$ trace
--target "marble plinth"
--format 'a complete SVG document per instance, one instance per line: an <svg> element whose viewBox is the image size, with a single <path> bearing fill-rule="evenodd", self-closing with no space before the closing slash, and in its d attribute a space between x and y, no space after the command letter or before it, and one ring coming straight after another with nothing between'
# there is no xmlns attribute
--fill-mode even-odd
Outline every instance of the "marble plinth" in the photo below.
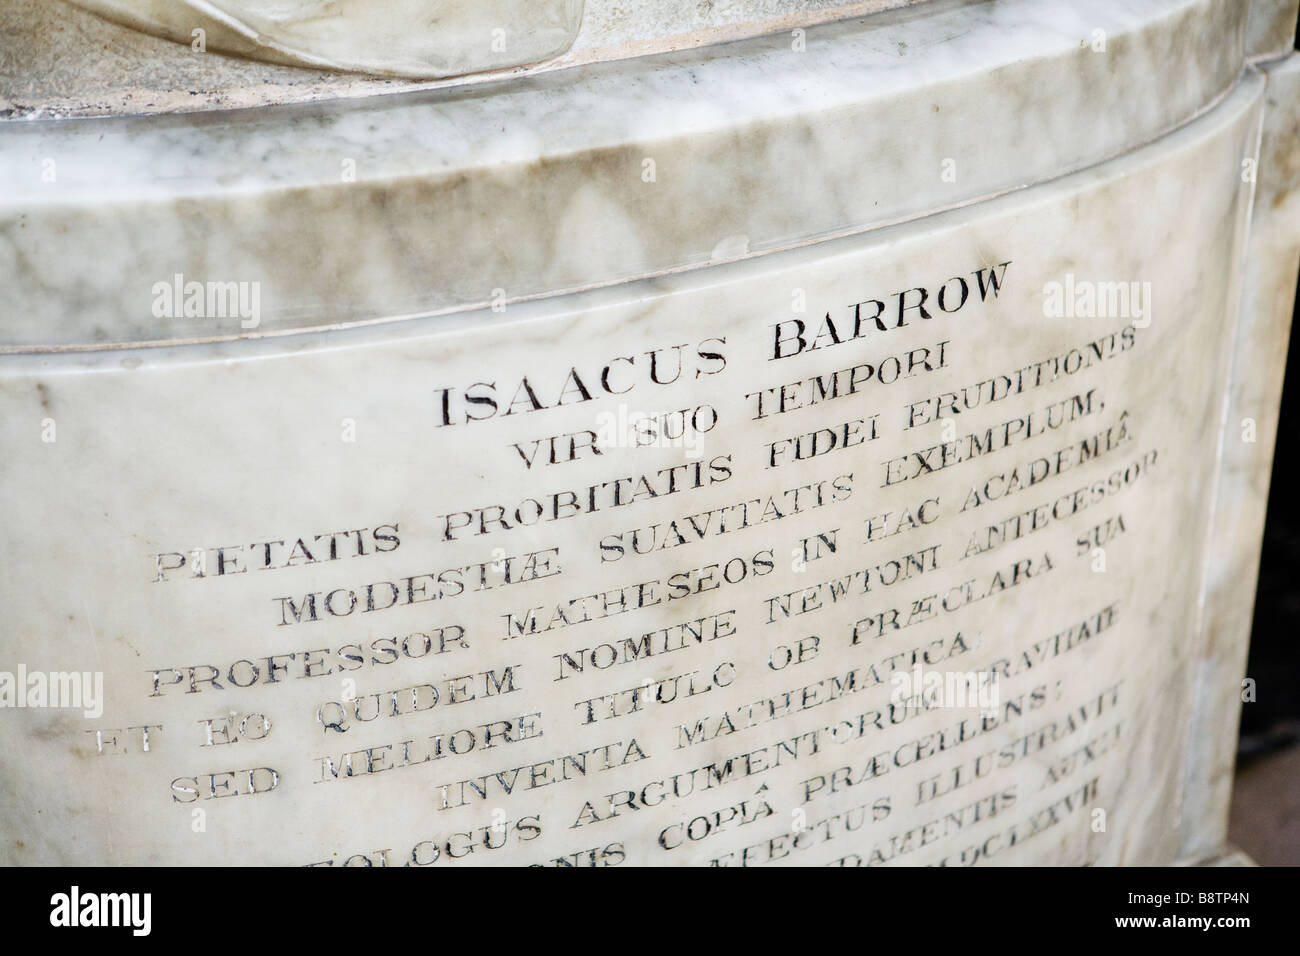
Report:
<svg viewBox="0 0 1300 956"><path fill-rule="evenodd" d="M801 52L787 33L490 83L227 112L0 124L0 270L7 288L0 359L1 673L100 678L103 692L77 706L0 706L0 861L7 863L399 865L1145 865L1204 859L1222 851L1254 582L1300 241L1296 63L1277 46L1279 11L1191 0L1091 1L1046 14L1041 3L945 4L822 24L810 10Z"/></svg>

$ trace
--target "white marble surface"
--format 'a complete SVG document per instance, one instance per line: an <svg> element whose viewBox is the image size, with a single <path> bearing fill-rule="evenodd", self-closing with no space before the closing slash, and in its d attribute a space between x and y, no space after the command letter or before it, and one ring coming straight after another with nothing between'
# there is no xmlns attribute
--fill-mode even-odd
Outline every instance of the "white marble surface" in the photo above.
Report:
<svg viewBox="0 0 1300 956"><path fill-rule="evenodd" d="M1199 612L1209 569L1237 533L1207 521L1217 492L1253 184L1242 180L1242 158L1254 155L1267 83L1253 70L1204 115L1148 145L1048 183L902 225L701 270L489 310L346 330L192 346L11 354L0 359L0 488L11 507L3 524L0 659L46 670L103 670L107 697L101 719L48 709L0 710L0 859L7 863L310 863L434 861L438 866L570 862L601 864L1166 864L1187 855L1189 828L1218 826L1226 808L1193 800L1204 740L1191 732L1210 652ZM283 597L357 586L543 552L537 578L504 584L501 568L483 571L488 589L372 612L285 624ZM925 286L931 295L954 275L970 279L970 301L959 310L880 329L868 322L861 338L775 360L774 325L832 315L845 330L855 303ZM554 465L522 461L533 440L600 427L604 415L711 405L720 421L693 448L609 446ZM274 682L230 687L233 663L318 649L335 665L344 646L458 624L466 630L444 655L305 677L301 655ZM976 711L943 706L888 719L892 674L909 668L914 648L931 654L924 668L1001 673L998 726L980 727ZM921 350L937 367L815 406L755 418L754 392ZM729 625L715 642L556 679L559 656L721 613ZM1091 364L977 409L906 429L909 404L1072 353ZM798 512L617 559L600 542L669 522L774 496ZM212 574L221 547L249 568L260 543L398 525L401 545L352 557L346 535L337 560L275 557L273 569ZM446 533L448 515L594 486L598 510L517 528ZM1142 316L1057 317L1046 306L1052 282L1149 282ZM910 454L1035 415L1040 427L1051 408L1073 409L1070 421L930 474ZM330 731L317 716L322 705L424 683L443 689L438 707ZM581 700L691 673L714 689L585 724ZM766 443L877 415L879 438L821 456L771 467ZM463 424L461 389L491 381L508 397L524 374L548 408ZM505 720L492 747L398 767L402 740L416 760L430 736ZM1074 466L963 512L972 490L1041 458ZM999 542L987 529L1082 490L1087 508ZM570 600L650 582L645 605L579 622ZM272 721L266 738L205 747L205 721L253 713ZM503 615L566 604L573 621L513 638ZM935 521L864 543L868 520L922 508ZM660 493L616 506L608 482L645 473ZM799 540L834 529L841 547L799 566ZM1115 447L1088 462L1067 450L1108 429ZM518 689L488 696L479 674L509 667ZM832 599L824 582L866 570L868 586ZM582 402L568 369L595 384L608 365L610 389ZM208 573L156 572L199 547ZM926 619L900 630L872 628L890 608ZM823 481L842 488L797 505L784 493ZM1053 640L1101 614L1105 623L1083 641ZM673 575L717 587L670 599ZM921 554L906 580L889 581L889 562ZM1003 282L981 298L972 274L990 268ZM451 389L451 425L440 425L440 389ZM1240 676L1212 667L1211 694ZM688 342L682 376L672 376L674 347ZM478 688L475 699L451 704L452 686ZM352 777L323 769L354 753ZM1105 533L1103 572L1088 539ZM218 669L221 689L187 679ZM783 616L770 601L781 595L802 613ZM791 692L794 706L749 708ZM143 750L135 727L161 724ZM191 802L199 776L216 796ZM653 383L648 353L669 359ZM481 800L459 781L487 778ZM963 559L973 536L994 546ZM805 641L801 664L780 656ZM696 720L712 730L683 744ZM94 729L115 743L98 755ZM695 819L700 839L676 841ZM730 777L704 785L729 760Z"/></svg>
<svg viewBox="0 0 1300 956"><path fill-rule="evenodd" d="M809 28L803 53L784 34L690 52L610 63L476 88L203 116L5 123L0 161L0 271L10 277L0 347L91 346L138 341L220 339L474 308L688 269L862 231L1045 181L1134 148L1189 120L1222 97L1241 72L1246 7L1212 0L1086 0L1064 8L1016 0L992 5L922 5L914 11ZM199 282L257 282L261 294L258 325L155 315L153 288L177 275Z"/></svg>
<svg viewBox="0 0 1300 956"><path fill-rule="evenodd" d="M1195 719L1191 732L1198 741L1188 772L1185 841L1188 855L1215 850L1225 843L1227 822L1222 812L1230 800L1241 707L1251 705L1258 692L1246 694L1241 677L1268 684L1268 674L1245 674L1262 539L1269 496L1275 441L1295 441L1294 429L1284 429L1279 412L1300 259L1300 61L1292 56L1265 66L1265 120L1262 127L1250 233L1241 280L1241 308L1224 419L1220 483L1213 512L1213 536L1224 543L1206 564L1205 598L1200 627L1205 645Z"/></svg>
<svg viewBox="0 0 1300 956"><path fill-rule="evenodd" d="M590 1L571 49L534 76L361 99L392 84L254 63L215 72L191 105L314 100L254 111L0 121L0 806L0 863L685 865L1164 864L1221 855L1250 614L1300 239L1297 61L1281 57L1294 0L948 3L819 25L891 4L750 0L710 5ZM996 676L996 721L948 697L909 711L893 698L920 655L925 673ZM52 72L19 115L134 111L111 75L94 102L82 71ZM104 693L91 707L8 707L9 675L100 674ZM175 279L251 291L256 315L197 316L158 303ZM639 442L630 418L696 409L692 441ZM34 7L22 0L0 15L0 77L11 64ZM721 46L560 70L561 66L768 33ZM427 657L383 650L414 633L443 643ZM165 41L128 31L123 69ZM981 396L973 408L935 412L946 394ZM674 646L692 621L716 639ZM161 60L137 90L178 72ZM176 110L175 91L144 109Z"/></svg>
<svg viewBox="0 0 1300 956"><path fill-rule="evenodd" d="M297 66L421 78L450 76L503 69L553 58L572 47L582 19L583 0L388 0L378 9L368 0L70 0L120 25L177 41L198 53L217 52Z"/></svg>
<svg viewBox="0 0 1300 956"><path fill-rule="evenodd" d="M1247 32L1247 52L1251 57L1276 58L1286 55L1293 49L1296 35L1297 18L1300 13L1300 0L1251 0Z"/></svg>
<svg viewBox="0 0 1300 956"><path fill-rule="evenodd" d="M263 105L455 85L729 41L771 33L785 33L835 19L855 17L937 0L726 0L699 2L695 0L590 0L584 4L576 36L566 30L566 50L535 63L513 58L522 65L502 71L503 58L493 50L466 49L481 62L461 65L476 71L466 75L417 80L385 78L282 65L222 55L210 46L201 56L184 46L101 18L61 0L9 0L0 11L0 107L24 116L130 114ZM154 6L173 11L180 0L86 0L86 6ZM489 8L488 3L457 1L466 23ZM427 39L430 50L446 46L435 36ZM379 61L371 66L393 73L392 65ZM180 33L189 45L192 24ZM938 0L948 7L963 0ZM362 21L359 33L374 29ZM416 40L428 31L412 29ZM474 47L474 36L461 37ZM285 0L290 9L300 0ZM244 52L268 54L263 48Z"/></svg>

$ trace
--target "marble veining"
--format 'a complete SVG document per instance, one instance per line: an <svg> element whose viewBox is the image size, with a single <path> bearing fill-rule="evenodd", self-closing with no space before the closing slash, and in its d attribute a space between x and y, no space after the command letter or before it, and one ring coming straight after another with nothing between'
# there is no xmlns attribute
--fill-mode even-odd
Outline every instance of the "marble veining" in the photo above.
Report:
<svg viewBox="0 0 1300 956"><path fill-rule="evenodd" d="M479 59L458 65L475 73L416 80L333 72L224 55L210 48L199 55L191 49L193 23L176 32L183 45L109 21L69 5L73 0L9 0L0 12L0 117L9 109L21 117L152 113L253 106L451 86L614 59L682 49L804 28L830 20L865 15L924 3L953 5L967 0L735 0L700 3L693 0L588 0L583 9L576 38L565 32L569 50L531 64L510 53L510 24L490 24L507 31L505 52L480 47L481 35L460 36L465 54ZM462 22L472 22L482 4L457 1ZM97 8L141 7L141 3L124 0L87 0ZM392 59L379 50L371 68L393 73ZM527 56L540 54L536 39L524 35ZM445 36L424 39L430 50L446 46ZM245 52L264 57L276 51L262 46ZM376 28L362 22L356 29L363 34ZM523 64L504 70L498 68L507 60ZM530 13L512 24L528 23ZM427 77L427 66L413 72Z"/></svg>
<svg viewBox="0 0 1300 956"><path fill-rule="evenodd" d="M571 48L582 18L583 0L386 0L381 12L368 0L70 0L80 6L127 26L180 42L203 54L209 50L298 66L420 78L452 76L488 70L498 70L555 57Z"/></svg>
<svg viewBox="0 0 1300 956"><path fill-rule="evenodd" d="M470 315L212 345L6 356L0 362L0 488L22 506L4 521L4 554L23 554L0 575L0 658L56 671L93 665L105 673L105 713L91 722L68 710L8 710L0 760L0 858L6 862L492 865L574 859L607 865L1164 864L1183 856L1198 687L1240 680L1226 669L1205 679L1197 610L1203 570L1224 539L1188 516L1211 512L1239 312L1237 263L1254 194L1239 165L1256 143L1267 83L1252 71L1211 111L1145 147L1056 181L890 228L702 270ZM599 427L602 414L708 404L719 418L700 446L623 444L534 472L516 451L533 437ZM1009 444L929 473L909 453L942 442L942 419L909 424L910 404L1046 360L1049 373L1019 378L1023 391L960 413L959 436L1039 416ZM348 717L336 648L455 625L444 656L363 666L354 674L359 701L425 681L465 700L363 722ZM893 674L922 649L926 667L1005 671L996 721L942 706L887 720ZM854 302L949 284L964 275L970 294L944 310L793 354L793 325L774 358L773 326L793 320L850 322ZM797 512L608 561L602 543L708 511L824 484ZM925 352L910 378L876 380L868 393L756 417L754 392L852 365ZM556 679L556 654L570 654L721 613L718 636L703 645ZM1143 315L1060 314L1046 306L1048 285L1067 278L1149 282ZM485 593L448 588L437 602L326 600L324 593L482 562ZM518 526L462 524L460 511L591 484L598 508ZM547 603L687 573L715 587L665 600L664 585L552 623ZM583 699L697 670L694 695L663 693L641 711L584 716ZM802 461L781 441L853 415L878 422L879 437ZM464 389L489 380L509 394L527 374L543 407L469 423ZM306 562L240 545L338 527L374 529ZM669 470L683 484L621 505L610 498L610 476ZM202 722L227 711L265 715L237 747L207 747ZM1099 455L1009 492L1012 467L1064 459L1097 436ZM934 499L941 518L864 541L866 522ZM613 393L560 404L567 368L595 383L615 355ZM803 536L838 527L845 547L801 566L788 558ZM719 833L688 838L689 821L746 803ZM1000 537L989 530L1041 504L1046 525ZM934 617L894 631L885 612L929 601ZM489 564L547 554L508 582ZM463 730L458 751L434 751L430 736ZM690 343L657 377L644 361ZM202 577L182 562L192 548L219 549L208 553ZM822 581L869 581L834 600ZM807 660L794 665L778 654L803 639ZM537 629L502 620L541 607ZM1104 566L1086 541L1105 527ZM890 560L911 554L908 577L889 571ZM45 419L57 423L58 441L37 440ZM620 793L647 806L612 813ZM273 656L283 680L265 680Z"/></svg>
<svg viewBox="0 0 1300 956"><path fill-rule="evenodd" d="M1204 0L1087 1L1044 15L1040 4L1017 0L1000 4L929 8L897 21L865 19L810 28L802 52L783 36L586 67L494 86L228 114L7 124L0 132L0 268L13 277L3 316L4 347L59 346L254 335L482 306L708 265L724 256L755 255L906 219L1042 181L1119 154L1185 122L1224 94L1241 70L1245 8ZM178 275L200 281L260 283L260 319L256 328L153 314L153 287ZM53 162L57 180L41 181Z"/></svg>

